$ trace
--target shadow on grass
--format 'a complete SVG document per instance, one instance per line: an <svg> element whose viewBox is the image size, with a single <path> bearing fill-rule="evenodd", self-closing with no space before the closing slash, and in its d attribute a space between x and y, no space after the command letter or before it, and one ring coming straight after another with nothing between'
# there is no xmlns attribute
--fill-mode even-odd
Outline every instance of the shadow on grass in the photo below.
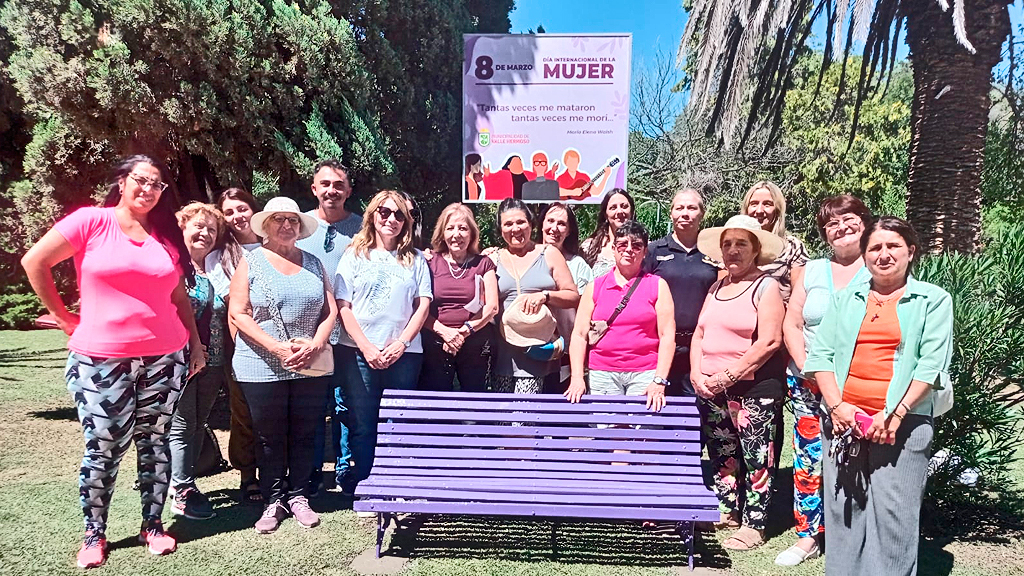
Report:
<svg viewBox="0 0 1024 576"><path fill-rule="evenodd" d="M432 515L411 515L403 518L391 537L388 554L408 558L485 559L525 562L549 562L668 567L685 566L688 561L688 550L670 523L663 523L652 529L646 529L636 522L610 522L502 517L479 517ZM695 540L695 565L713 568L728 568L732 564L713 537L698 533Z"/></svg>
<svg viewBox="0 0 1024 576"><path fill-rule="evenodd" d="M78 415L76 407L60 407L52 409L28 412L28 416L45 420L60 421L78 421Z"/></svg>
<svg viewBox="0 0 1024 576"><path fill-rule="evenodd" d="M50 369L62 367L66 361L68 351L64 348L58 348L46 350L36 350L25 347L7 349L0 349L0 369ZM12 375L10 370L0 370L0 381L13 382L21 382L25 380Z"/></svg>

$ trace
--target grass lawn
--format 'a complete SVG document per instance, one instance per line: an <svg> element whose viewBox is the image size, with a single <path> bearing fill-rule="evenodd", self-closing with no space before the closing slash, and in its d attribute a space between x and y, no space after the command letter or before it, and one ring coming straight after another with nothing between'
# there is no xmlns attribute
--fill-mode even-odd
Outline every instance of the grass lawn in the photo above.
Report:
<svg viewBox="0 0 1024 576"><path fill-rule="evenodd" d="M57 331L0 332L0 574L80 574L73 560L81 539L82 521L77 502L77 473L82 451L81 431L61 375L66 356L64 335ZM98 574L145 575L354 574L353 559L364 559L374 540L374 523L355 518L350 501L331 491L311 502L322 518L321 528L306 531L290 520L274 535L260 536L251 530L260 510L235 504L238 477L233 471L199 480L200 487L212 498L218 517L205 522L174 519L167 510L164 522L179 539L179 551L167 557L151 557L135 540L140 521L138 494L130 489L134 475L134 448L127 454L111 507L108 534L112 547L108 565L94 571ZM685 573L686 551L670 530L643 531L638 524L487 518L413 517L389 539L392 554L407 560L397 573L413 575L488 574L599 575L664 575ZM961 536L922 539L920 574L987 576L1024 573L1024 528L1018 516L987 526L956 531ZM728 554L720 547L721 535L703 535L698 542L700 573L755 575L784 574L803 575L824 574L824 561L818 560L792 570L773 566L774 555L791 544L791 453L784 454L772 515L782 523L769 528L770 543L747 554ZM226 403L220 402L212 420L226 450ZM1024 478L1024 469L1018 469L1015 477Z"/></svg>

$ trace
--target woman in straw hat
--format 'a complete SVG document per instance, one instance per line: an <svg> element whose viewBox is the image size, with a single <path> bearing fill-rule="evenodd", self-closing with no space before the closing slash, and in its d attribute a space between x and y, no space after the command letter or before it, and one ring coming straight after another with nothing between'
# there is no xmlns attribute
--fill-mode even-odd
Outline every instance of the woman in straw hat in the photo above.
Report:
<svg viewBox="0 0 1024 576"><path fill-rule="evenodd" d="M691 344L691 379L700 400L702 420L722 515L719 528L739 528L722 546L732 550L748 550L763 544L767 510L775 467L773 442L777 417L785 389L785 359L780 353L784 307L777 282L757 267L772 262L783 248L782 239L763 229L753 217L739 215L729 219L725 226L703 230L698 237L698 249L723 264L728 274L712 286L705 300Z"/></svg>
<svg viewBox="0 0 1024 576"><path fill-rule="evenodd" d="M318 224L314 217L301 213L293 199L277 197L270 200L262 211L252 216L251 227L264 241L263 246L244 254L232 278L229 296L229 314L238 331L232 368L249 406L258 446L257 457L260 484L266 506L254 528L260 533L274 532L289 513L305 528L319 525L319 517L308 506L308 482L313 466L313 438L316 425L323 422L323 409L331 372L326 369L314 376L307 375L314 362L330 355L328 340L338 314L322 263L314 256L298 248L295 241L312 235Z"/></svg>
<svg viewBox="0 0 1024 576"><path fill-rule="evenodd" d="M649 239L646 229L636 221L628 220L617 229L614 236L615 266L611 272L595 279L586 289L581 299L570 349L572 373L569 387L565 394L570 402L577 402L587 389L584 379L584 356L589 370L589 386L592 394L615 395L647 395L647 408L658 411L664 406L667 378L675 350L674 304L667 283L658 276L643 273L642 267ZM592 320L604 321L607 329L597 342L588 342Z"/></svg>
<svg viewBox="0 0 1024 576"><path fill-rule="evenodd" d="M533 240L533 214L524 202L517 199L504 199L498 207L498 225L506 247L492 254L496 264L499 294L500 331L494 365L494 391L540 394L545 376L558 369L558 363L552 360L550 351L546 358L526 353L529 347L541 347L557 339L556 323L549 307L572 308L578 304L580 296L561 252L545 244L537 245Z"/></svg>

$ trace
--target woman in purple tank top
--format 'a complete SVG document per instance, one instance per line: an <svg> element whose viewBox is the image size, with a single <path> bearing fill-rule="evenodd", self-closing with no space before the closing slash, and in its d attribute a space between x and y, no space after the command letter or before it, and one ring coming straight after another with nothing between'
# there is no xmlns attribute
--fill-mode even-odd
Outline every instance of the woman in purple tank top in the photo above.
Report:
<svg viewBox="0 0 1024 576"><path fill-rule="evenodd" d="M698 395L703 427L722 515L719 528L739 528L722 545L729 550L749 550L764 544L764 531L772 481L776 466L773 443L776 423L784 393L785 357L780 353L784 312L782 296L776 281L758 269L758 265L773 261L783 248L782 239L764 229L751 216L739 215L729 219L725 226L702 231L698 237L698 250L724 264L728 275L712 285L705 300L691 344L691 378Z"/></svg>

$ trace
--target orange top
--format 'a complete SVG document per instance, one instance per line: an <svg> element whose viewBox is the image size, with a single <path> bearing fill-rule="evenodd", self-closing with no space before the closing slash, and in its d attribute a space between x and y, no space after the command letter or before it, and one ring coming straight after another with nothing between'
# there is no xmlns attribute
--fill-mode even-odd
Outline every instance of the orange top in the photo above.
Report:
<svg viewBox="0 0 1024 576"><path fill-rule="evenodd" d="M873 415L884 410L887 390L894 373L894 357L901 340L901 334L896 307L899 297L894 297L881 302L869 295L866 315L862 323L857 339L848 375L843 390L843 400Z"/></svg>

